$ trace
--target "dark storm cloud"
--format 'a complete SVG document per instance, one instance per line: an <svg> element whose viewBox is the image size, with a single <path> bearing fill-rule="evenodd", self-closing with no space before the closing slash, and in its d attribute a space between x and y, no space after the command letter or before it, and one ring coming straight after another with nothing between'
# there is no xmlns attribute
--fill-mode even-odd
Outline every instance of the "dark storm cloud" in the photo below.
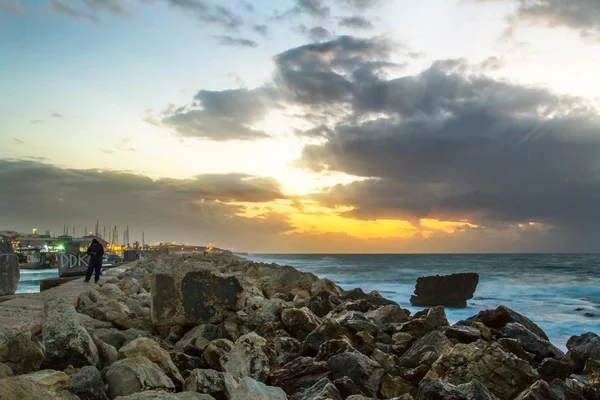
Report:
<svg viewBox="0 0 600 400"><path fill-rule="evenodd" d="M340 26L349 28L369 30L374 28L374 25L367 19L363 17L355 15L350 17L344 17L340 19L339 24Z"/></svg>
<svg viewBox="0 0 600 400"><path fill-rule="evenodd" d="M215 36L215 37L221 45L235 47L247 47L254 48L259 45L254 41L249 39L232 37L232 36L223 35L221 36Z"/></svg>
<svg viewBox="0 0 600 400"><path fill-rule="evenodd" d="M244 174L201 175L185 180L165 179L153 180L146 177L123 172L65 169L52 165L32 161L0 160L0 206L7 214L3 221L4 228L38 226L58 231L64 222L72 226L88 226L98 218L102 224L123 226L129 224L135 230L146 230L146 238L164 240L170 237L205 245L209 240L224 246L252 244L252 236L273 235L290 229L282 215L268 214L260 218L246 218L235 215L245 210L243 206L235 205L228 202L260 202L283 198L279 184L274 179L249 176Z"/></svg>
<svg viewBox="0 0 600 400"><path fill-rule="evenodd" d="M163 125L172 128L181 136L188 137L205 138L218 141L237 140L249 140L269 137L265 132L250 128L252 124L261 120L271 108L275 107L279 96L274 90L266 88L252 89L238 89L222 91L209 91L203 90L197 93L195 97L196 103L190 106L178 108L168 113L162 120Z"/></svg>
<svg viewBox="0 0 600 400"><path fill-rule="evenodd" d="M518 4L518 9L515 16L518 20L525 20L549 26L562 26L577 30L586 35L600 35L600 1L596 0L488 0L474 0L482 3L489 2L512 2Z"/></svg>
<svg viewBox="0 0 600 400"><path fill-rule="evenodd" d="M237 28L243 24L243 20L241 16L224 6L214 2L202 0L166 0L168 5L174 8L176 8L187 13L191 13L195 18L204 23L208 23L222 26L230 29Z"/></svg>

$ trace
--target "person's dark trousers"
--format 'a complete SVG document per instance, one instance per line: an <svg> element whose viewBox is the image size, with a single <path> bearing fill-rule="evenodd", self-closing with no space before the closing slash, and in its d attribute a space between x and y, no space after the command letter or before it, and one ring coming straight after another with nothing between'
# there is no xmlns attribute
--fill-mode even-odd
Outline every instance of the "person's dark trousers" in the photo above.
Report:
<svg viewBox="0 0 600 400"><path fill-rule="evenodd" d="M102 261L90 260L86 275L85 281L88 283L93 273L95 272L95 280L96 284L99 281L102 267Z"/></svg>

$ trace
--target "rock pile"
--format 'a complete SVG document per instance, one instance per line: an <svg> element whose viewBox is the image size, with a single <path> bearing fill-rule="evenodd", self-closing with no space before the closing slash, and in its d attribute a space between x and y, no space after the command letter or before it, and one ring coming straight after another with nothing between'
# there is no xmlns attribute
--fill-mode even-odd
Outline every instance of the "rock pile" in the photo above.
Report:
<svg viewBox="0 0 600 400"><path fill-rule="evenodd" d="M549 343L545 333L529 319L505 307L486 311L450 327L443 307L428 308L411 316L409 312L375 292L365 293L359 289L344 291L332 282L288 267L250 262L228 254L187 257L165 257L142 262L101 286L91 286L89 291L81 295L76 308L60 300L47 303L40 329L14 336L0 332L0 399L165 400L356 400L381 399L411 400L555 399L575 400L600 399L600 337L592 332L569 339L567 354Z"/></svg>
<svg viewBox="0 0 600 400"><path fill-rule="evenodd" d="M421 277L417 279L415 291L415 295L411 296L410 301L412 305L423 307L448 306L446 307L467 307L467 300L472 298L479 282L479 275L476 273L461 273L442 276L435 276Z"/></svg>
<svg viewBox="0 0 600 400"><path fill-rule="evenodd" d="M19 262L17 256L14 254L11 243L0 240L0 296L11 295L17 292L20 277Z"/></svg>

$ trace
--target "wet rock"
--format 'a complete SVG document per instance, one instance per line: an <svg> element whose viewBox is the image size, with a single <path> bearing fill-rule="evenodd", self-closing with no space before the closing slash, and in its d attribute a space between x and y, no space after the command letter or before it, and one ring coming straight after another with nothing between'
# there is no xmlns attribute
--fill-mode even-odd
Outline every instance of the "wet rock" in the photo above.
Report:
<svg viewBox="0 0 600 400"><path fill-rule="evenodd" d="M228 373L211 370L202 370L194 370L185 381L184 390L187 391L202 393L210 395L217 400L234 400L232 396L237 384L236 380Z"/></svg>
<svg viewBox="0 0 600 400"><path fill-rule="evenodd" d="M44 370L24 375L14 376L0 380L0 400L32 399L49 400L79 400L78 397L67 391L69 377L62 372L51 370Z"/></svg>
<svg viewBox="0 0 600 400"><path fill-rule="evenodd" d="M564 360L574 365L576 372L580 372L583 370L586 361L591 359L600 360L600 336L594 333L590 332L577 336L572 336L567 342L566 346L568 350Z"/></svg>
<svg viewBox="0 0 600 400"><path fill-rule="evenodd" d="M14 254L11 243L3 241L0 241L0 296L11 295L15 294L18 288L18 284L20 279L20 271L18 257Z"/></svg>
<svg viewBox="0 0 600 400"><path fill-rule="evenodd" d="M438 331L433 331L416 340L406 352L399 360L399 365L405 367L414 368L423 363L430 365L437 360L440 356L449 352L452 348L452 343L448 340L444 334Z"/></svg>
<svg viewBox="0 0 600 400"><path fill-rule="evenodd" d="M548 341L538 336L519 323L507 323L504 328L502 328L501 333L504 337L517 340L524 350L534 354L536 361L540 362L545 358L552 358L559 359L563 357L564 353L559 349Z"/></svg>
<svg viewBox="0 0 600 400"><path fill-rule="evenodd" d="M481 332L477 329L470 326L454 325L445 329L444 332L445 336L450 339L455 339L459 342L468 344L469 343L475 342L481 338Z"/></svg>
<svg viewBox="0 0 600 400"><path fill-rule="evenodd" d="M339 354L347 352L351 352L355 350L351 342L345 337L338 339L328 340L321 345L316 356L316 359L322 361L327 361L332 357Z"/></svg>
<svg viewBox="0 0 600 400"><path fill-rule="evenodd" d="M333 357L327 362L331 370L333 379L337 379L346 376L353 380L354 382L365 395L373 396L377 395L383 374L383 369L379 364L368 357L357 351L339 354Z"/></svg>
<svg viewBox="0 0 600 400"><path fill-rule="evenodd" d="M519 323L544 340L548 340L547 336L542 329L526 317L504 306L500 306L493 310L485 310L480 312L476 315L467 319L465 322L471 324L475 322L481 322L486 326L493 329L500 330L505 327L509 323Z"/></svg>
<svg viewBox="0 0 600 400"><path fill-rule="evenodd" d="M330 373L329 365L325 362L317 361L309 357L299 357L272 373L268 380L268 384L282 388L288 395L292 395L301 389L309 388L322 379L328 377Z"/></svg>
<svg viewBox="0 0 600 400"><path fill-rule="evenodd" d="M281 320L286 330L292 334L297 339L303 341L312 331L318 327L321 322L319 318L307 307L301 308L287 308L281 312Z"/></svg>
<svg viewBox="0 0 600 400"><path fill-rule="evenodd" d="M157 325L196 325L206 323L219 323L223 320L225 311L238 311L238 299L244 290L237 277L216 272L211 263L191 264L182 263L178 268L164 268L156 271L152 276L152 322Z"/></svg>
<svg viewBox="0 0 600 400"><path fill-rule="evenodd" d="M407 394L411 395L417 390L410 383L401 377L397 376L392 376L386 373L382 378L380 391L383 398L388 399L396 398Z"/></svg>
<svg viewBox="0 0 600 400"><path fill-rule="evenodd" d="M202 356L208 366L213 369L220 372L224 371L221 361L222 358L231 351L234 346L233 342L227 339L218 339L211 342L206 348Z"/></svg>
<svg viewBox="0 0 600 400"><path fill-rule="evenodd" d="M344 337L351 338L352 334L349 330L334 319L330 318L327 318L322 321L320 325L311 332L306 338L301 347L301 355L314 356L318 353L320 345L329 340L336 339L340 339Z"/></svg>
<svg viewBox="0 0 600 400"><path fill-rule="evenodd" d="M539 374L542 379L549 382L555 379L559 379L563 380L569 376L574 373L574 368L571 364L551 358L545 358L541 363L537 370Z"/></svg>
<svg viewBox="0 0 600 400"><path fill-rule="evenodd" d="M127 396L141 391L157 389L161 389L167 391L175 391L175 386L173 383L162 370L161 368L144 357L138 356L117 361L107 369L105 380L108 386L107 395L112 399L118 396Z"/></svg>
<svg viewBox="0 0 600 400"><path fill-rule="evenodd" d="M344 376L344 377L338 379L333 382L336 387L343 398L346 398L352 395L362 395L363 393L354 382L348 377Z"/></svg>
<svg viewBox="0 0 600 400"><path fill-rule="evenodd" d="M119 350L120 357L129 358L140 356L144 357L159 366L176 386L182 386L184 381L179 371L171 359L168 351L162 348L159 344L152 340L144 337L140 337L128 343Z"/></svg>
<svg viewBox="0 0 600 400"><path fill-rule="evenodd" d="M435 306L462 307L466 307L467 301L472 298L479 281L479 275L475 273L462 273L443 276L435 276L421 277L417 279L415 291L415 295L411 296L410 301L414 306L430 307Z"/></svg>
<svg viewBox="0 0 600 400"><path fill-rule="evenodd" d="M479 381L475 380L468 383L455 386L455 385L442 381L426 379L420 384L416 400L439 400L443 399L454 400L498 400L498 398L493 394L483 385Z"/></svg>
<svg viewBox="0 0 600 400"><path fill-rule="evenodd" d="M343 400L343 398L334 384L326 378L323 378L310 387L305 389L301 389L290 397L290 400Z"/></svg>
<svg viewBox="0 0 600 400"><path fill-rule="evenodd" d="M286 393L280 388L268 386L262 383L249 378L245 378L239 381L239 384L233 391L232 399L239 400L287 400Z"/></svg>
<svg viewBox="0 0 600 400"><path fill-rule="evenodd" d="M14 374L19 375L33 372L39 369L45 356L45 350L42 344L36 337L32 335L30 330L16 335L10 338L4 337L0 331L0 363L3 363L12 370Z"/></svg>
<svg viewBox="0 0 600 400"><path fill-rule="evenodd" d="M525 361L505 351L496 342L490 345L486 342L481 341L470 344L458 344L448 353L441 356L433 365L425 378L436 380L440 379L450 384L457 385L473 380L477 380L490 390L495 395L501 399L512 398L524 390L539 378L537 372Z"/></svg>
<svg viewBox="0 0 600 400"><path fill-rule="evenodd" d="M46 350L45 357L41 367L64 369L71 365L76 368L90 365L94 366L98 365L99 361L98 350L91 337L79 321L74 307L68 302L61 298L53 300L46 301L44 305L43 326L42 324L44 346Z"/></svg>
<svg viewBox="0 0 600 400"><path fill-rule="evenodd" d="M78 396L82 400L108 400L105 388L105 386L100 373L96 367L88 366L80 369L70 375L68 386L70 392Z"/></svg>
<svg viewBox="0 0 600 400"><path fill-rule="evenodd" d="M254 333L250 333L239 338L230 352L224 355L221 360L221 364L226 372L230 373L234 378L239 379L246 377L250 377L258 381L264 382L270 374L272 361L274 360L274 355L271 349L268 347L266 339Z"/></svg>

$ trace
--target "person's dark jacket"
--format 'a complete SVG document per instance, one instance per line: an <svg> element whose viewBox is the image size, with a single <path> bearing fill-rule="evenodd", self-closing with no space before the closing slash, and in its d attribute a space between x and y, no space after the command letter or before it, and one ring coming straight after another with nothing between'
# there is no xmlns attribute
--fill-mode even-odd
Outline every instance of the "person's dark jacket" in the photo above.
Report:
<svg viewBox="0 0 600 400"><path fill-rule="evenodd" d="M88 248L86 254L90 255L90 262L102 262L104 251L102 244L95 240L94 240L90 246Z"/></svg>

